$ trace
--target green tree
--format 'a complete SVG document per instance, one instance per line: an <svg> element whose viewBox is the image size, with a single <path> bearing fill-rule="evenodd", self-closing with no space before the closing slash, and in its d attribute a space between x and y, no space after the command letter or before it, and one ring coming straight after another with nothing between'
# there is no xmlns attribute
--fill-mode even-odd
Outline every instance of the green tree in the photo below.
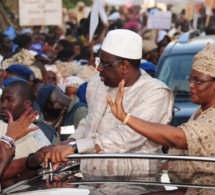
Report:
<svg viewBox="0 0 215 195"><path fill-rule="evenodd" d="M63 7L67 8L70 9L68 8L72 8L76 7L77 2L80 1L80 0L63 0ZM92 5L92 0L81 0L82 1L88 6Z"/></svg>

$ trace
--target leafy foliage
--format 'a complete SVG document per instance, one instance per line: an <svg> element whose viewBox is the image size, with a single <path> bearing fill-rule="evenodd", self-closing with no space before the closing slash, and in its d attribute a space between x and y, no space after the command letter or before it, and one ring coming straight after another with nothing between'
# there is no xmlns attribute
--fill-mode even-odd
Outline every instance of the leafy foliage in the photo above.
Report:
<svg viewBox="0 0 215 195"><path fill-rule="evenodd" d="M77 2L80 1L80 0L63 0L63 7L68 8L72 8L76 7ZM81 0L82 1L88 6L90 6L92 4L92 0Z"/></svg>

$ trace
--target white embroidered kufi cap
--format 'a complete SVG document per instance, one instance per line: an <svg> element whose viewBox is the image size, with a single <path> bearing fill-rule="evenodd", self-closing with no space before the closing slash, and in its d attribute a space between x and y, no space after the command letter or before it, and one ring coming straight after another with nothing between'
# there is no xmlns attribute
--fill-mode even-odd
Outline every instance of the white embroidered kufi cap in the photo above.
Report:
<svg viewBox="0 0 215 195"><path fill-rule="evenodd" d="M102 44L101 49L106 52L119 57L130 59L141 59L142 57L142 40L141 36L134 32L129 30L121 29L116 29L118 30L113 30L108 33L104 40Z"/></svg>
<svg viewBox="0 0 215 195"><path fill-rule="evenodd" d="M201 51L196 54L193 60L193 62L192 69L196 70L205 74L207 74L213 77L215 77L215 47L210 44L207 44L207 46L201 50Z"/></svg>

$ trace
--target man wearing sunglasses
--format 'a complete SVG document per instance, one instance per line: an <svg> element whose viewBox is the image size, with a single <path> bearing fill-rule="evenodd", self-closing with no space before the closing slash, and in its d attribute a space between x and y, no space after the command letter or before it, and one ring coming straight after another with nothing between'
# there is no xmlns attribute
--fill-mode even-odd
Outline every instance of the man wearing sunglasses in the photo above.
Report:
<svg viewBox="0 0 215 195"><path fill-rule="evenodd" d="M128 30L120 29L109 32L103 42L100 53L100 60L98 68L99 74L90 81L87 88L88 116L80 122L78 127L74 134L65 142L56 147L45 155L45 166L50 159L53 163L60 162L65 162L69 159L65 158L68 154L79 153L161 153L161 146L151 141L137 133L125 125L129 115L136 116L140 118L158 123L166 124L170 121L171 117L173 102L173 97L171 91L161 82L151 77L144 71L140 69L140 61L142 57L142 39L138 34ZM113 168L118 167L125 170L132 167L138 170L144 169L145 171L156 170L158 169L159 160L121 159L82 159L81 164L82 168L95 171L102 168L108 170L112 175ZM119 82L125 79L125 94L123 100L123 105L127 113L131 113L124 119L123 123L116 119L112 113L107 101L107 95L113 98L116 96Z"/></svg>

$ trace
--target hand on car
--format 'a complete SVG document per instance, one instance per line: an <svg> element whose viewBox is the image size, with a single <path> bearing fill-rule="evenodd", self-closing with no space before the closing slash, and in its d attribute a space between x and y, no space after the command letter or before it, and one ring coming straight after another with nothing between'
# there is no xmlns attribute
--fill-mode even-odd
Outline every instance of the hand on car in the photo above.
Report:
<svg viewBox="0 0 215 195"><path fill-rule="evenodd" d="M55 147L45 155L44 164L47 169L48 167L48 162L51 161L53 163L63 163L68 161L69 160L65 157L70 154L74 154L74 151L72 146L68 145L64 145L62 146L57 146Z"/></svg>
<svg viewBox="0 0 215 195"><path fill-rule="evenodd" d="M40 165L44 162L45 155L52 150L55 146L56 145L51 145L43 147L40 149L35 153L31 156L29 157L28 164L29 167L36 167Z"/></svg>

